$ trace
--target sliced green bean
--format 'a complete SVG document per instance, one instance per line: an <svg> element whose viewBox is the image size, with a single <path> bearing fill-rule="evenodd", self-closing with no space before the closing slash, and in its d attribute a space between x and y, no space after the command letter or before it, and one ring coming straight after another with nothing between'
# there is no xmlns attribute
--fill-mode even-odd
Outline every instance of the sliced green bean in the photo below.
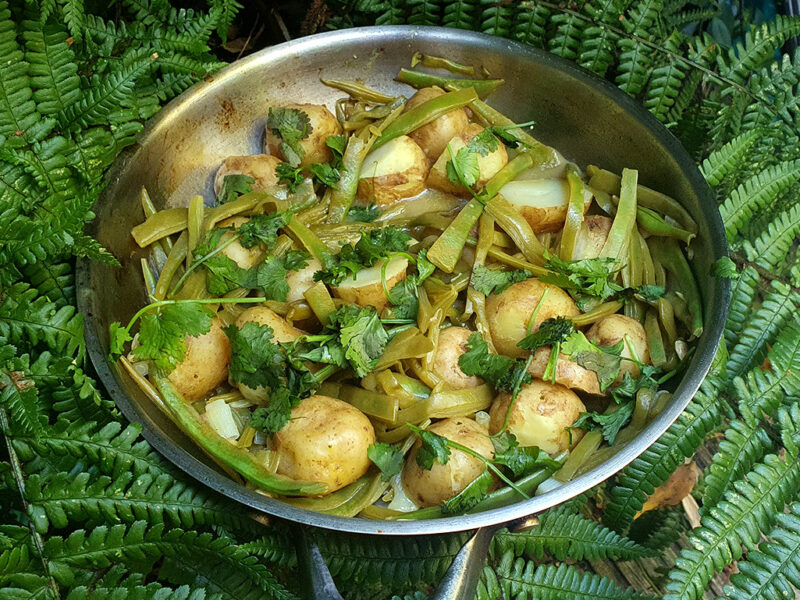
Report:
<svg viewBox="0 0 800 600"><path fill-rule="evenodd" d="M696 223L689 213L673 198L644 186L640 184L637 189L637 196L640 205L670 217L682 225L684 229L696 234L698 230ZM613 195L620 195L621 178L612 172L590 165L586 170L590 178L589 185Z"/></svg>
<svg viewBox="0 0 800 600"><path fill-rule="evenodd" d="M411 64L412 68L420 64L424 67L429 68L434 68L445 69L452 73L471 76L475 75L475 67L471 65L464 65L442 57L430 56L416 51L412 57Z"/></svg>
<svg viewBox="0 0 800 600"><path fill-rule="evenodd" d="M145 286L149 296L153 296L155 292L156 282L155 278L150 268L148 260L145 257L140 259Z"/></svg>
<svg viewBox="0 0 800 600"><path fill-rule="evenodd" d="M630 169L623 169L622 184L618 209L605 243L600 253L600 258L613 258L623 264L627 261L628 247L631 241L636 225L637 185L638 171Z"/></svg>
<svg viewBox="0 0 800 600"><path fill-rule="evenodd" d="M172 208L160 211L150 217L144 222L132 228L131 235L139 246L143 248L156 241L186 229L188 210L187 208Z"/></svg>
<svg viewBox="0 0 800 600"><path fill-rule="evenodd" d="M184 230L178 238L173 247L161 271L155 290L154 295L157 300L165 300L171 283L184 261L188 252L187 239L188 235Z"/></svg>
<svg viewBox="0 0 800 600"><path fill-rule="evenodd" d="M623 305L622 301L615 300L603 303L595 307L589 312L581 314L570 319L576 327L582 327L593 323L605 317L618 312Z"/></svg>
<svg viewBox="0 0 800 600"><path fill-rule="evenodd" d="M637 222L641 230L653 236L666 237L670 237L681 240L688 245L695 236L695 234L667 223L659 214L652 210L645 207L639 206L637 209Z"/></svg>
<svg viewBox="0 0 800 600"><path fill-rule="evenodd" d="M528 222L513 205L500 195L496 195L486 203L486 212L492 216L500 228L505 231L522 253L526 260L532 263L544 264L545 247L541 243L532 230Z"/></svg>
<svg viewBox="0 0 800 600"><path fill-rule="evenodd" d="M193 197L189 204L187 222L187 230L188 234L187 241L187 269L190 267L193 260L193 251L198 243L203 231L204 211L205 209L203 197L198 195Z"/></svg>
<svg viewBox="0 0 800 600"><path fill-rule="evenodd" d="M569 202L564 227L562 233L559 251L559 259L566 261L573 261L576 241L584 219L584 185L577 171L574 167L570 166L566 170L569 187Z"/></svg>
<svg viewBox="0 0 800 600"><path fill-rule="evenodd" d="M476 199L472 199L458 214L451 222L442 234L430 248L427 255L428 260L447 273L452 273L462 254L464 246L471 231L483 212L485 206Z"/></svg>
<svg viewBox="0 0 800 600"><path fill-rule="evenodd" d="M325 326L328 322L330 314L336 310L334 302L325 284L321 282L317 282L304 292L304 297L317 318Z"/></svg>
<svg viewBox="0 0 800 600"><path fill-rule="evenodd" d="M670 347L674 347L675 342L678 338L678 336L673 306L669 299L663 297L658 300L657 306L659 318L662 326L667 335Z"/></svg>
<svg viewBox="0 0 800 600"><path fill-rule="evenodd" d="M667 361L665 349L657 317L655 311L651 309L647 311L644 327L647 337L647 344L652 364L658 368L663 368Z"/></svg>
<svg viewBox="0 0 800 600"><path fill-rule="evenodd" d="M404 83L418 89L428 87L437 86L447 90L455 90L467 88L473 88L479 98L485 98L493 92L504 83L504 79L471 79L453 78L430 74L403 68L399 72L396 78L398 82Z"/></svg>
<svg viewBox="0 0 800 600"><path fill-rule="evenodd" d="M149 195L144 185L141 190L140 198L144 214L146 220L158 212ZM171 240L168 236L155 243L160 245L165 254L168 254L173 245Z"/></svg>
<svg viewBox="0 0 800 600"><path fill-rule="evenodd" d="M319 79L323 84L330 87L341 90L357 100L367 102L381 104L390 104L395 101L395 97L383 93L373 89L360 82L349 80Z"/></svg>
<svg viewBox="0 0 800 600"><path fill-rule="evenodd" d="M305 225L298 220L296 216L292 216L288 223L286 228L294 235L313 257L320 261L325 266L330 265L333 255L319 238Z"/></svg>
<svg viewBox="0 0 800 600"><path fill-rule="evenodd" d="M691 317L691 333L695 338L702 334L703 328L702 301L695 277L683 253L675 240L667 238L650 238L649 243L654 259L658 260L663 267L670 271L675 278L677 285L677 290L683 294Z"/></svg>
<svg viewBox="0 0 800 600"><path fill-rule="evenodd" d="M552 476L560 482L565 483L569 481L573 478L580 467L599 447L603 440L602 432L597 430L586 433L577 445L573 448L561 469Z"/></svg>

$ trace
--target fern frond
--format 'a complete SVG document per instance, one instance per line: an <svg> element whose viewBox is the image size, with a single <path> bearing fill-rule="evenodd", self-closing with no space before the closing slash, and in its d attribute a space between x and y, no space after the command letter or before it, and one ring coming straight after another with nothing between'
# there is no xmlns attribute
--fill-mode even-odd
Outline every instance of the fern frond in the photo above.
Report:
<svg viewBox="0 0 800 600"><path fill-rule="evenodd" d="M637 4L632 8L623 23L625 30L630 34L636 33L638 37L630 37L621 39L619 45L621 52L617 69L616 83L623 91L632 96L638 95L644 88L650 75L649 71L653 60L653 50L644 44L643 40L652 39L657 30L654 26L663 7L663 0L640 0Z"/></svg>
<svg viewBox="0 0 800 600"><path fill-rule="evenodd" d="M491 35L506 37L510 35L512 25L513 7L505 5L494 0L481 0L485 6L479 18L480 22L479 29L484 33Z"/></svg>
<svg viewBox="0 0 800 600"><path fill-rule="evenodd" d="M34 21L24 21L22 34L25 45L25 56L28 61L34 98L38 112L43 115L54 115L65 110L80 98L80 79L77 74L78 69L74 54L67 42L68 36L60 27L44 26Z"/></svg>
<svg viewBox="0 0 800 600"><path fill-rule="evenodd" d="M541 559L546 551L553 555L556 559L562 561L568 558L572 560L595 560L608 558L614 560L628 560L652 555L651 551L620 535L597 522L586 518L578 514L554 514L546 513L541 516L537 526L523 533L500 532L494 538L495 548L502 553L510 550L516 556L524 555Z"/></svg>
<svg viewBox="0 0 800 600"><path fill-rule="evenodd" d="M746 132L734 138L720 148L710 153L708 157L703 161L701 170L706 180L710 186L717 186L728 176L741 166L746 158L748 150L763 132L755 129Z"/></svg>
<svg viewBox="0 0 800 600"><path fill-rule="evenodd" d="M17 32L7 2L3 1L0 5L0 60L0 139L7 138L17 147L25 143L24 134L41 119L36 110L30 79L28 75L28 64L24 59L23 53L17 42Z"/></svg>
<svg viewBox="0 0 800 600"><path fill-rule="evenodd" d="M68 600L186 600L206 600L206 590L200 589L193 589L188 586L182 586L174 590L154 583L132 587L113 588L81 586L73 587L65 598Z"/></svg>
<svg viewBox="0 0 800 600"><path fill-rule="evenodd" d="M762 418L770 418L785 397L784 386L789 378L794 376L790 373L777 374L759 369L754 369L747 374L745 379L736 377L732 385L738 398L738 408L743 419L748 425L753 426Z"/></svg>
<svg viewBox="0 0 800 600"><path fill-rule="evenodd" d="M665 548L678 541L683 533L688 527L685 514L680 507L666 507L645 512L635 519L629 531L629 537L646 548L657 550Z"/></svg>
<svg viewBox="0 0 800 600"><path fill-rule="evenodd" d="M740 231L741 227L749 221L758 210L774 201L785 191L800 180L800 160L793 160L768 167L741 184L732 192L720 207L720 211L728 238L732 240Z"/></svg>
<svg viewBox="0 0 800 600"><path fill-rule="evenodd" d="M176 554L164 558L158 572L159 579L164 580L173 585L187 585L194 589L203 589L215 600L262 600L265 595L258 587L253 585L246 573L239 570L232 569L224 562L207 559L201 555L190 556L183 554Z"/></svg>
<svg viewBox="0 0 800 600"><path fill-rule="evenodd" d="M61 529L76 521L109 524L145 520L152 525L161 523L170 526L195 529L212 525L220 525L244 529L253 522L239 510L200 490L189 487L166 474L156 476L145 474L134 477L129 471L114 479L104 476L93 481L90 473L61 473L43 478L35 474L28 478L26 490L32 519L40 533L46 533L50 526Z"/></svg>
<svg viewBox="0 0 800 600"><path fill-rule="evenodd" d="M442 24L447 27L451 27L465 29L474 29L475 18L479 2L479 0L453 0L445 4L443 20Z"/></svg>
<svg viewBox="0 0 800 600"><path fill-rule="evenodd" d="M46 368L50 354L44 353L31 365L28 355L4 361L5 364L0 364L0 410L5 410L15 433L20 432L35 435L41 434L47 421L43 406L41 404L37 386L37 378L46 374ZM13 351L13 346L6 346L4 350L9 354ZM2 432L7 435L11 432Z"/></svg>
<svg viewBox="0 0 800 600"><path fill-rule="evenodd" d="M800 587L800 504L795 503L790 506L787 514L777 514L777 526L768 534L769 541L762 542L756 551L748 553L747 559L738 563L738 573L732 575L729 583L724 589L727 597L733 600L776 600L795 597L795 590L790 586Z"/></svg>
<svg viewBox="0 0 800 600"><path fill-rule="evenodd" d="M377 17L375 21L375 25L394 25L401 24L405 21L404 12L404 4L403 0L385 0L383 3L383 10Z"/></svg>
<svg viewBox="0 0 800 600"><path fill-rule="evenodd" d="M771 440L763 428L755 424L749 424L738 419L730 422L729 426L719 444L719 448L712 460L704 479L705 488L701 510L701 515L708 514L712 507L716 506L724 494L728 490L747 473L768 453L772 445Z"/></svg>
<svg viewBox="0 0 800 600"><path fill-rule="evenodd" d="M690 548L684 549L669 575L669 581L666 586L665 600L694 600L703 596L706 586L714 574L742 556L744 548L752 550L760 539L760 531L768 528L774 523L778 512L782 512L785 504L800 489L800 463L795 456L787 456L785 463L773 455L767 455L763 462L755 466L744 479L736 482L733 490L729 490L723 499L701 519L701 527L693 531L689 538Z"/></svg>
<svg viewBox="0 0 800 600"><path fill-rule="evenodd" d="M633 591L620 588L613 580L593 574L582 573L574 567L563 564L555 565L536 565L523 559L514 559L513 553L507 553L494 570L488 567L484 569L484 574L476 595L478 600L494 600L498 598L516 599L561 600L568 598L572 600L635 600L649 598Z"/></svg>
<svg viewBox="0 0 800 600"><path fill-rule="evenodd" d="M46 298L58 308L75 304L75 279L71 264L67 262L54 262L52 263L38 263L27 266L21 270L27 282L37 290L39 296Z"/></svg>
<svg viewBox="0 0 800 600"><path fill-rule="evenodd" d="M695 8L674 13L667 16L665 20L665 24L668 29L681 30L688 25L694 23L702 23L710 20L719 15L719 10L714 8Z"/></svg>
<svg viewBox="0 0 800 600"><path fill-rule="evenodd" d="M545 47L546 33L546 29L549 17L551 13L549 9L534 1L527 0L518 3L518 10L514 17L511 37L517 41L541 48Z"/></svg>
<svg viewBox="0 0 800 600"><path fill-rule="evenodd" d="M765 269L770 270L784 263L791 247L800 232L800 205L796 205L781 213L770 222L764 230L752 243L746 241L743 245L747 258Z"/></svg>
<svg viewBox="0 0 800 600"><path fill-rule="evenodd" d="M408 23L415 25L425 25L430 26L439 25L442 17L442 2L439 0L409 0L407 3L410 8Z"/></svg>
<svg viewBox="0 0 800 600"><path fill-rule="evenodd" d="M674 60L673 56L679 54L683 36L676 31L664 41L663 46L667 52L665 60L653 69L645 91L644 104L659 120L665 121L679 94L685 78L690 67L684 60Z"/></svg>
<svg viewBox="0 0 800 600"><path fill-rule="evenodd" d="M739 337L749 319L752 306L759 288L760 278L757 271L753 267L749 266L742 270L737 279L732 283L731 298L725 329L725 341L729 352L738 342Z"/></svg>
<svg viewBox="0 0 800 600"><path fill-rule="evenodd" d="M548 50L552 53L567 59L573 60L577 58L581 40L584 22L578 15L567 12L552 15L550 21L556 25L556 31L549 41Z"/></svg>
<svg viewBox="0 0 800 600"><path fill-rule="evenodd" d="M723 417L722 407L715 394L708 394L700 391L675 422L654 444L622 471L610 493L610 501L606 508L603 521L606 525L619 532L627 530L635 516L644 504L648 495L653 493L654 489L668 479L673 470L694 453L706 436L718 426Z"/></svg>
<svg viewBox="0 0 800 600"><path fill-rule="evenodd" d="M780 384L787 394L800 394L800 324L794 321L788 323L778 336L768 354L773 373L777 374L780 378Z"/></svg>
<svg viewBox="0 0 800 600"><path fill-rule="evenodd" d="M740 335L739 342L732 348L727 365L727 372L730 379L742 374L754 366L762 362L767 353L767 345L772 342L788 321L795 318L800 300L790 287L778 281L773 281L769 292L761 305Z"/></svg>
<svg viewBox="0 0 800 600"><path fill-rule="evenodd" d="M761 68L773 59L776 51L790 38L800 34L800 18L777 15L774 20L770 20L758 27L753 27L745 33L743 44L737 43L735 48L731 48L726 55L719 57L720 75L743 85L751 73Z"/></svg>
<svg viewBox="0 0 800 600"><path fill-rule="evenodd" d="M48 578L41 573L41 562L31 556L31 552L26 545L12 548L0 553L0 593L10 598L16 597L21 598L28 597L30 592L41 589L47 585Z"/></svg>

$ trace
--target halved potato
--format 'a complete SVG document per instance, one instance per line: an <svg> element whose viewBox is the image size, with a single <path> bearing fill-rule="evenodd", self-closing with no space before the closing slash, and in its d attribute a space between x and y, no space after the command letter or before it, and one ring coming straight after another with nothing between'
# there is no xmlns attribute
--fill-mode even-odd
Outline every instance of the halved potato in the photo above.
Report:
<svg viewBox="0 0 800 600"><path fill-rule="evenodd" d="M256 179L251 185L252 190L267 190L279 184L275 171L277 165L283 162L280 158L266 154L245 156L231 156L225 159L215 175L214 186L215 196L219 196L225 176L236 174L248 176Z"/></svg>
<svg viewBox="0 0 800 600"><path fill-rule="evenodd" d="M222 323L216 316L211 322L210 330L205 334L196 337L186 336L184 340L186 347L186 353L184 358L168 376L169 380L186 401L191 402L202 399L223 383L228 375L228 365L231 353L229 340L222 328Z"/></svg>
<svg viewBox="0 0 800 600"><path fill-rule="evenodd" d="M461 355L465 353L468 340L473 331L462 327L452 326L439 331L438 343L433 358L432 371L451 388L458 390L476 387L482 384L482 380L476 376L468 376L460 369L459 362Z"/></svg>
<svg viewBox="0 0 800 600"><path fill-rule="evenodd" d="M581 229L577 237L573 257L576 260L600 257L599 256L608 236L613 220L609 217L598 215L587 215L584 219Z"/></svg>
<svg viewBox="0 0 800 600"><path fill-rule="evenodd" d="M358 198L368 204L374 202L379 206L387 206L420 193L425 189L425 181L428 174L428 162L421 148L409 136L400 136L388 142L376 150L368 154L361 169L358 187Z"/></svg>
<svg viewBox="0 0 800 600"><path fill-rule="evenodd" d="M289 286L289 290L286 301L291 302L299 301L304 299L304 293L315 284L313 277L316 272L323 269L322 263L314 257L308 259L305 267L297 271L289 271L286 278L287 283Z"/></svg>
<svg viewBox="0 0 800 600"><path fill-rule="evenodd" d="M595 372L585 368L570 359L568 355L560 353L556 364L555 383L559 384L571 389L578 390L595 395L602 395L603 393L600 389L598 377ZM534 377L542 379L551 355L551 347L547 346L536 350L528 370Z"/></svg>
<svg viewBox="0 0 800 600"><path fill-rule="evenodd" d="M466 129L469 124L468 117L465 108L458 108L447 113L410 133L409 135L421 148L431 163L441 155L449 141ZM404 113L432 99L445 93L441 88L434 86L418 90L405 104Z"/></svg>
<svg viewBox="0 0 800 600"><path fill-rule="evenodd" d="M262 250L258 244L250 248L244 248L237 239L224 248L221 253L234 261L240 268L247 269L251 268L260 262L262 257ZM224 227L231 227L237 229L249 220L247 217L235 216L219 222L217 226ZM226 242L235 234L232 232L227 232L220 239L221 244Z"/></svg>
<svg viewBox="0 0 800 600"><path fill-rule="evenodd" d="M569 185L564 179L537 179L535 180L517 180L510 182L501 188L499 194L516 207L528 222L535 233L556 232L562 228L566 217L569 199ZM585 199L584 210L588 209L592 197L591 193L585 190L584 195Z"/></svg>
<svg viewBox="0 0 800 600"><path fill-rule="evenodd" d="M634 352L639 361L644 364L650 364L650 358L645 329L636 319L620 314L612 314L595 322L586 334L587 339L598 345L607 346L613 345L624 339L626 340L622 348L621 357L630 359L634 357ZM616 382L621 382L626 372L633 377L637 377L641 371L640 366L630 360L623 360Z"/></svg>
<svg viewBox="0 0 800 600"><path fill-rule="evenodd" d="M311 130L304 139L300 140L299 145L303 149L300 165L308 165L315 163L327 163L331 161L332 157L331 149L327 146L326 141L329 136L342 134L341 126L333 114L324 105L306 104L286 104L281 107L303 111L309 118ZM281 157L286 158L280 150L281 138L267 126L264 147L270 154Z"/></svg>
<svg viewBox="0 0 800 600"><path fill-rule="evenodd" d="M334 294L349 304L357 304L361 306L374 306L379 313L388 302L383 288L381 273L384 260L378 262L372 267L358 271L355 279L351 278L347 279L334 288ZM399 282L405 279L409 260L399 255L390 259L386 267L386 286L389 291Z"/></svg>
<svg viewBox="0 0 800 600"><path fill-rule="evenodd" d="M431 169L427 181L428 186L445 192L460 195L467 193L463 186L451 182L447 175L446 163L451 160L450 152L446 146ZM488 180L504 167L508 161L508 157L505 146L499 141L496 149L485 156L477 155L480 174L475 185L476 190L482 188ZM466 147L470 140L480 133L484 128L477 124L472 123L456 136L449 140L449 147L454 155L462 148Z"/></svg>

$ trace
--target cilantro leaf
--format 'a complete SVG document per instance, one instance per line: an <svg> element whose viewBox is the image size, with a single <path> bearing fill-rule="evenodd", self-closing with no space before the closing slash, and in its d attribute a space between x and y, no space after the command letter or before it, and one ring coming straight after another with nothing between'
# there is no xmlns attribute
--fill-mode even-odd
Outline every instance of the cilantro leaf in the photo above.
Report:
<svg viewBox="0 0 800 600"><path fill-rule="evenodd" d="M487 296L493 293L498 294L504 291L514 283L526 280L531 277L531 273L525 270L520 269L509 271L490 269L482 265L475 265L471 278L471 284L474 289Z"/></svg>
<svg viewBox="0 0 800 600"><path fill-rule="evenodd" d="M571 359L579 365L596 373L601 390L607 389L616 379L619 373L622 360L620 355L623 347L623 340L613 346L598 346L589 341L581 331L576 331L560 344L560 352L569 355Z"/></svg>
<svg viewBox="0 0 800 600"><path fill-rule="evenodd" d="M582 429L589 431L601 429L604 438L609 444L613 444L620 430L629 420L633 413L635 405L633 400L619 406L618 410L610 413L586 412L581 414L572 427Z"/></svg>
<svg viewBox="0 0 800 600"><path fill-rule="evenodd" d="M208 290L212 295L219 296L223 295L233 290L243 286L246 271L237 265L235 261L223 254L217 254L204 260L203 266L207 271L206 286Z"/></svg>
<svg viewBox="0 0 800 600"><path fill-rule="evenodd" d="M488 345L479 332L475 332L468 338L467 349L459 358L459 366L464 374L470 376L477 375L493 386L497 391L514 392L522 383L530 383L531 375L525 370L525 362L503 356L489 353Z"/></svg>
<svg viewBox="0 0 800 600"><path fill-rule="evenodd" d="M274 393L270 393L269 404L267 407L262 407L254 410L247 424L257 430L271 435L279 431L289 423L291 413L291 409L299 403L301 399L293 398L287 389L279 389Z"/></svg>
<svg viewBox="0 0 800 600"><path fill-rule="evenodd" d="M377 261L396 253L406 251L408 242L412 239L410 235L395 227L391 226L362 233L355 245L347 244L342 247L330 266L314 273L314 280L335 286L350 277L355 278L356 274L365 268L372 267Z"/></svg>
<svg viewBox="0 0 800 600"><path fill-rule="evenodd" d="M572 321L564 317L560 317L550 318L542 322L538 330L530 335L522 339L517 345L523 349L528 350L532 353L541 347L548 346L553 346L562 342L575 332L575 327Z"/></svg>
<svg viewBox="0 0 800 600"><path fill-rule="evenodd" d="M393 306L392 312L396 318L405 319L417 319L419 307L418 288L435 270L435 265L427 259L427 249L423 249L419 253L416 260L417 273L395 284L390 291L388 299Z"/></svg>
<svg viewBox="0 0 800 600"><path fill-rule="evenodd" d="M642 297L647 303L655 303L663 296L666 290L663 286L649 285L642 285L634 289L635 293Z"/></svg>
<svg viewBox="0 0 800 600"><path fill-rule="evenodd" d="M619 269L619 261L612 258L603 258L585 259L573 261L564 261L554 255L547 258L545 266L552 273L538 277L541 281L559 286L563 289L574 290L604 300L622 291L623 287L613 282L613 278Z"/></svg>
<svg viewBox="0 0 800 600"><path fill-rule="evenodd" d="M475 185L480 177L480 171L477 153L469 151L467 147L460 148L454 156L448 145L452 158L446 164L446 171L448 178L452 183L470 188Z"/></svg>
<svg viewBox="0 0 800 600"><path fill-rule="evenodd" d="M476 506L486 497L493 482L493 478L491 473L487 467L479 476L474 479L460 492L456 495L441 504L442 514L447 515L453 515L464 514Z"/></svg>
<svg viewBox="0 0 800 600"><path fill-rule="evenodd" d="M285 183L288 187L289 193L293 193L296 192L297 186L301 184L304 179L302 172L302 167L294 167L286 162L280 162L275 169L275 174L278 179L279 183Z"/></svg>
<svg viewBox="0 0 800 600"><path fill-rule="evenodd" d="M252 185L256 180L252 177L241 174L230 174L224 176L220 191L216 199L216 204L219 205L235 200L241 195L252 192Z"/></svg>
<svg viewBox="0 0 800 600"><path fill-rule="evenodd" d="M401 448L390 444L376 442L369 447L367 451L368 458L381 470L381 481L388 481L394 476L400 473L403 467L403 462L404 456Z"/></svg>
<svg viewBox="0 0 800 600"><path fill-rule="evenodd" d="M128 329L119 322L112 322L109 328L110 342L110 348L109 353L112 359L116 361L121 356L125 353L125 345L133 339Z"/></svg>
<svg viewBox="0 0 800 600"><path fill-rule="evenodd" d="M372 371L383 353L389 337L374 307L359 307L352 305L344 305L331 314L325 330L338 332L339 342L344 349L345 356L358 377L363 377L368 373Z"/></svg>
<svg viewBox="0 0 800 600"><path fill-rule="evenodd" d="M495 136L490 128L486 128L479 133L470 140L466 147L469 152L478 154L485 157L492 152L496 151L499 145L498 139Z"/></svg>
<svg viewBox="0 0 800 600"><path fill-rule="evenodd" d="M739 274L736 265L729 257L723 256L715 262L712 270L712 274L717 277L736 279Z"/></svg>
<svg viewBox="0 0 800 600"><path fill-rule="evenodd" d="M493 444L495 448L495 454L492 461L495 465L504 466L509 470L515 479L523 476L545 466L557 466L558 464L536 446L520 447L516 438L512 433L506 431L501 434L491 438Z"/></svg>
<svg viewBox="0 0 800 600"><path fill-rule="evenodd" d="M299 142L308 137L313 131L308 115L304 112L298 109L283 107L269 107L266 127L281 139L280 148L281 152L288 163L296 168L301 162L305 152Z"/></svg>
<svg viewBox="0 0 800 600"><path fill-rule="evenodd" d="M422 429L412 424L407 424L411 431L418 434L421 444L416 453L416 462L423 470L430 470L433 466L434 462L444 465L449 461L450 455L450 449L447 438L430 431Z"/></svg>
<svg viewBox="0 0 800 600"><path fill-rule="evenodd" d="M366 207L360 206L351 206L348 212L346 221L350 222L356 222L369 223L375 221L382 213L374 203Z"/></svg>
<svg viewBox="0 0 800 600"><path fill-rule="evenodd" d="M310 166L311 176L317 181L331 188L336 188L340 178L340 171L326 163L315 163Z"/></svg>
<svg viewBox="0 0 800 600"><path fill-rule="evenodd" d="M161 306L154 311L150 311L142 315L139 334L139 345L131 351L136 360L150 360L158 367L168 372L172 370L186 357L186 347L184 340L186 336L194 337L209 333L214 312L204 305L196 302L178 302ZM120 334L115 334L121 338Z"/></svg>
<svg viewBox="0 0 800 600"><path fill-rule="evenodd" d="M326 137L326 145L332 150L333 158L331 166L337 169L342 169L343 155L347 145L347 136L343 135L336 135Z"/></svg>
<svg viewBox="0 0 800 600"><path fill-rule="evenodd" d="M280 211L273 213L253 216L245 223L238 227L237 232L240 235L239 242L244 248L251 248L260 243L264 244L268 252L274 247L277 241L277 232L282 228L286 226L291 217L291 213Z"/></svg>

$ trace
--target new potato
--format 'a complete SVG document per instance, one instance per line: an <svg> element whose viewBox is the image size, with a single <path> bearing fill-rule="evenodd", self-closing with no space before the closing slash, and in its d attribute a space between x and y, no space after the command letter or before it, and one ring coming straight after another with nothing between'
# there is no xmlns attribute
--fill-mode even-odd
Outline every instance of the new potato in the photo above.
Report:
<svg viewBox="0 0 800 600"><path fill-rule="evenodd" d="M546 289L547 294L538 311L533 323L531 331L536 332L543 321L557 316L574 317L581 313L572 298L565 292L556 286L544 283L534 277L514 284L499 294L490 294L486 300L486 313L493 343L500 354L512 357L524 357L528 352L518 347L517 343L526 337L530 320Z"/></svg>
<svg viewBox="0 0 800 600"><path fill-rule="evenodd" d="M482 383L482 379L476 376L468 376L464 374L459 365L459 357L465 353L468 339L473 332L463 327L453 326L439 331L438 343L433 357L432 370L449 388L457 390L476 387Z"/></svg>
<svg viewBox="0 0 800 600"><path fill-rule="evenodd" d="M251 177L256 180L250 184L253 190L267 190L277 185L279 181L275 173L276 167L283 161L276 156L264 154L244 156L231 156L225 159L215 175L214 186L215 196L219 196L225 176L237 174Z"/></svg>
<svg viewBox="0 0 800 600"><path fill-rule="evenodd" d="M326 142L328 137L342 134L341 126L335 117L325 106L312 104L285 104L284 108L299 110L308 115L311 129L307 136L300 141L299 145L303 152L300 164L304 166L314 163L329 163L332 158L332 153ZM281 138L267 126L264 145L269 154L286 158L280 150Z"/></svg>
<svg viewBox="0 0 800 600"><path fill-rule="evenodd" d="M556 364L555 375L555 383L559 384L571 389L576 389L591 394L598 395L602 394L596 372L583 367L571 360L569 356L560 353ZM534 377L542 379L551 355L551 346L536 349L528 370Z"/></svg>
<svg viewBox="0 0 800 600"><path fill-rule="evenodd" d="M273 436L274 447L279 456L278 473L297 480L319 482L327 485L330 493L353 482L366 473L371 464L366 451L375 441L375 432L369 419L356 408L343 401L323 395L315 395L305 399L292 409L289 423Z"/></svg>
<svg viewBox="0 0 800 600"><path fill-rule="evenodd" d="M304 299L304 293L315 284L313 277L316 272L323 269L322 264L314 257L308 259L306 266L298 271L289 271L286 278L287 283L289 286L289 290L286 301L291 302L299 301Z"/></svg>
<svg viewBox="0 0 800 600"><path fill-rule="evenodd" d="M169 380L186 401L191 402L202 399L224 382L228 376L228 368L231 352L229 339L222 329L222 322L217 318L213 318L208 333L196 337L186 336L184 340L186 347L186 353L185 357L168 376Z"/></svg>
<svg viewBox="0 0 800 600"><path fill-rule="evenodd" d="M516 207L531 227L534 233L558 232L564 225L569 201L569 186L565 179L537 179L535 180L516 180L508 183L500 189L499 194ZM589 208L592 196L590 192L584 190L584 212Z"/></svg>
<svg viewBox="0 0 800 600"><path fill-rule="evenodd" d="M552 456L568 449L582 438L584 431L576 429L571 431L571 438L568 430L586 409L583 403L575 393L561 385L535 380L527 385L523 385L513 405L509 419L508 431L515 435L521 447L536 446ZM489 430L493 435L502 429L511 400L511 394L502 394L495 399L490 409L490 419Z"/></svg>
<svg viewBox="0 0 800 600"><path fill-rule="evenodd" d="M462 195L467 191L459 184L454 183L448 178L446 165L451 159L450 152L446 146L434 164L429 173L427 181L428 186L451 194ZM504 145L498 141L497 148L485 156L477 155L477 159L479 170L479 176L474 188L479 189L485 185L487 181L505 166L508 161L507 153ZM459 149L466 147L469 141L485 129L478 124L472 123L449 141L449 147L455 157Z"/></svg>
<svg viewBox="0 0 800 600"><path fill-rule="evenodd" d="M603 318L593 324L586 334L587 339L598 345L607 346L613 345L624 339L621 355L624 358L636 358L644 364L649 364L650 358L646 334L642 325L636 320L621 314L614 314ZM639 365L630 360L622 360L619 374L616 381L620 383L627 372L633 377L637 377L641 371Z"/></svg>
<svg viewBox="0 0 800 600"><path fill-rule="evenodd" d="M334 294L340 298L348 304L357 304L361 306L374 306L379 313L388 303L383 287L381 271L385 260L380 260L372 267L364 269L358 272L355 278L348 278L334 288ZM387 289L391 291L394 285L406 278L406 272L408 265L408 260L403 257L397 256L390 259L386 267L385 279Z"/></svg>
<svg viewBox="0 0 800 600"><path fill-rule="evenodd" d="M459 493L485 470L485 465L482 461L459 450L451 449L449 460L445 465L435 462L430 470L424 470L416 463L416 455L421 444L418 440L410 452L402 473L402 482L405 493L420 507L436 506ZM494 447L485 429L473 420L465 417L444 419L430 426L428 430L471 449L488 459L494 457Z"/></svg>
<svg viewBox="0 0 800 600"><path fill-rule="evenodd" d="M442 154L448 142L467 128L469 124L468 117L465 108L458 108L447 113L410 133L409 135L421 148L430 162L434 161ZM441 88L435 86L420 89L405 103L404 113L424 103L445 93Z"/></svg>
<svg viewBox="0 0 800 600"><path fill-rule="evenodd" d="M366 204L374 203L381 207L391 205L403 199L418 195L425 189L425 181L428 174L428 162L422 149L409 136L399 136L373 151L366 156L360 172L357 197Z"/></svg>
<svg viewBox="0 0 800 600"><path fill-rule="evenodd" d="M262 257L262 251L258 244L250 248L244 248L238 240L236 240L225 247L221 253L231 259L241 268L248 269L259 263ZM236 229L250 220L245 217L236 216L223 220L217 224L221 227L231 227ZM220 237L220 244L223 244L236 234L232 232L229 232Z"/></svg>

